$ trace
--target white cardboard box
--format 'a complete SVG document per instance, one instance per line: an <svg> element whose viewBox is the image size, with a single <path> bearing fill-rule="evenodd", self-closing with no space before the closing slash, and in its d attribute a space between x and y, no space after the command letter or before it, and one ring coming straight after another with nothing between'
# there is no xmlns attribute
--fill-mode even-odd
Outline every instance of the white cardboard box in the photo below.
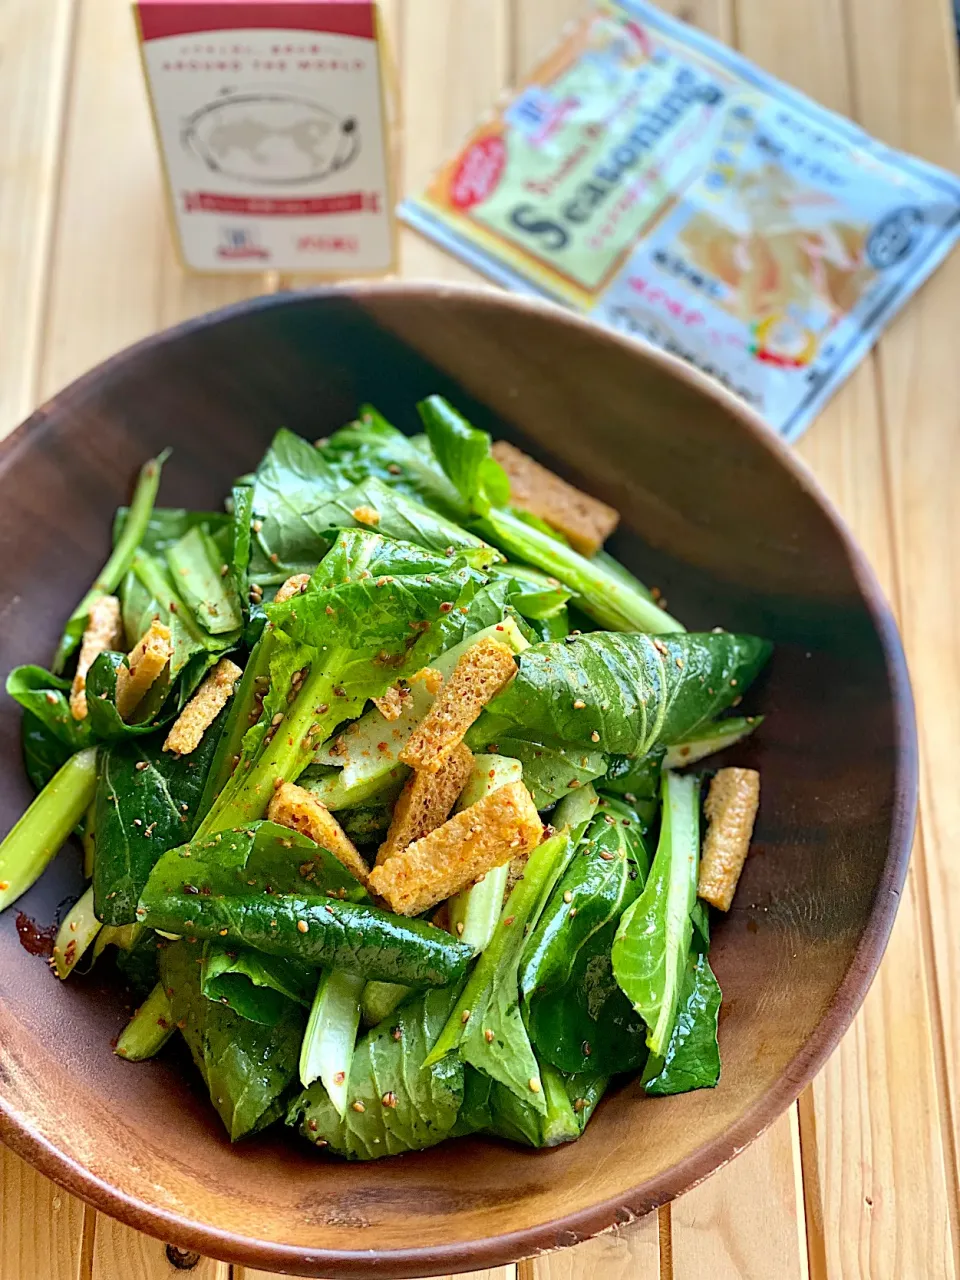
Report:
<svg viewBox="0 0 960 1280"><path fill-rule="evenodd" d="M381 25L374 0L136 0L133 7L175 229L185 267L199 272L291 272L330 275L386 274L394 267L395 247Z"/></svg>

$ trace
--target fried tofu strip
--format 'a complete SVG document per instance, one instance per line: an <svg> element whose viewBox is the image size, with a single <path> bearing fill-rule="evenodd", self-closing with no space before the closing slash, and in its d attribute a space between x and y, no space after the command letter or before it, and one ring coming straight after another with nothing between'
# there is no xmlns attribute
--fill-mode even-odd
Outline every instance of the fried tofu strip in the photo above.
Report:
<svg viewBox="0 0 960 1280"><path fill-rule="evenodd" d="M605 503L577 489L507 442L501 440L492 445L492 454L507 473L510 483L510 500L514 505L539 517L563 534L574 548L586 556L593 556L619 523L619 513Z"/></svg>
<svg viewBox="0 0 960 1280"><path fill-rule="evenodd" d="M369 878L369 888L384 899L394 912L407 916L417 915L466 888L492 869L535 847L541 840L543 828L532 798L522 782L513 782L501 787L449 819L445 823L373 869Z"/></svg>
<svg viewBox="0 0 960 1280"><path fill-rule="evenodd" d="M133 712L169 662L173 651L170 629L155 618L150 627L128 656L128 665L118 667L116 688L116 707L121 718L126 720Z"/></svg>
<svg viewBox="0 0 960 1280"><path fill-rule="evenodd" d="M401 689L397 686L392 686L384 695L371 699L386 721L393 721L399 718L402 712L403 700Z"/></svg>
<svg viewBox="0 0 960 1280"><path fill-rule="evenodd" d="M514 655L509 646L487 636L473 645L460 657L450 677L445 681L430 710L414 731L400 754L400 761L420 770L434 772L439 769L444 759L460 742L483 708L516 674Z"/></svg>
<svg viewBox="0 0 960 1280"><path fill-rule="evenodd" d="M237 681L242 677L242 670L228 658L222 658L203 681L196 692L183 709L172 726L163 745L163 750L185 755L192 753L200 743L205 733L234 692Z"/></svg>
<svg viewBox="0 0 960 1280"><path fill-rule="evenodd" d="M368 881L368 866L354 845L325 805L306 789L291 783L284 783L275 793L268 807L267 816L269 820L307 836L330 853L366 887Z"/></svg>
<svg viewBox="0 0 960 1280"><path fill-rule="evenodd" d="M705 813L709 824L703 847L699 876L698 893L701 898L722 911L729 910L748 851L759 803L760 789L760 775L754 770L739 768L726 768L718 771L711 783L705 805Z"/></svg>
<svg viewBox="0 0 960 1280"><path fill-rule="evenodd" d="M389 830L377 854L376 862L378 866L401 851L409 845L437 828L447 819L469 776L473 765L473 754L462 742L444 759L437 772L416 771L405 785L395 805Z"/></svg>
<svg viewBox="0 0 960 1280"><path fill-rule="evenodd" d="M70 693L69 704L73 719L84 720L88 713L85 692L87 674L97 656L102 652L119 648L123 643L123 634L120 601L112 595L98 597L91 605L86 628L83 634L79 658Z"/></svg>
<svg viewBox="0 0 960 1280"><path fill-rule="evenodd" d="M278 590L274 599L274 603L282 603L305 591L310 581L310 574L301 573L292 576L285 581Z"/></svg>

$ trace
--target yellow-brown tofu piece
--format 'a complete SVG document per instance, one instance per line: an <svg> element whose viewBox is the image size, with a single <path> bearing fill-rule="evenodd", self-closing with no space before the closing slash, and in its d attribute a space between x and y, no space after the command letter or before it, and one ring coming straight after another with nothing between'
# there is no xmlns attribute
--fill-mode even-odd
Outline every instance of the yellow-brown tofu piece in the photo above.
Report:
<svg viewBox="0 0 960 1280"><path fill-rule="evenodd" d="M729 910L749 848L760 798L760 775L754 770L739 768L726 768L718 771L711 782L704 808L708 823L708 830L704 841L699 872L698 893L701 898L722 911Z"/></svg>
<svg viewBox="0 0 960 1280"><path fill-rule="evenodd" d="M447 819L469 776L473 765L473 753L461 742L446 758L437 772L416 771L405 785L396 803L387 835L378 852L376 860L377 866L400 852L409 845L437 828Z"/></svg>
<svg viewBox="0 0 960 1280"><path fill-rule="evenodd" d="M449 819L442 825L373 869L369 878L369 888L384 899L393 912L408 916L417 915L470 886L489 871L536 847L542 837L543 827L531 796L521 781L501 787Z"/></svg>
<svg viewBox="0 0 960 1280"><path fill-rule="evenodd" d="M589 557L597 552L619 523L619 513L605 503L579 490L506 441L493 443L492 454L507 473L510 483L510 499L513 505L536 515L564 535L574 549Z"/></svg>
<svg viewBox="0 0 960 1280"><path fill-rule="evenodd" d="M267 815L269 820L305 835L330 853L365 886L368 881L368 867L361 855L327 807L309 791L292 783L284 783L275 793L268 806Z"/></svg>
<svg viewBox="0 0 960 1280"><path fill-rule="evenodd" d="M112 595L105 595L98 598L91 604L86 627L83 634L76 672L73 679L69 701L72 717L78 720L85 719L88 713L85 693L86 677L95 659L100 653L113 649L119 649L123 644L123 632L120 601Z"/></svg>
<svg viewBox="0 0 960 1280"><path fill-rule="evenodd" d="M241 668L227 658L222 658L203 681L196 692L183 709L171 728L162 749L184 755L192 753L200 743L205 733L234 692L237 682L243 675Z"/></svg>
<svg viewBox="0 0 960 1280"><path fill-rule="evenodd" d="M292 576L285 581L278 590L274 599L274 603L282 603L306 591L310 581L310 574L301 573Z"/></svg>
<svg viewBox="0 0 960 1280"><path fill-rule="evenodd" d="M132 714L169 662L173 651L170 629L155 618L148 630L128 655L128 665L118 667L116 688L116 707L121 718L125 720Z"/></svg>
<svg viewBox="0 0 960 1280"><path fill-rule="evenodd" d="M460 657L454 670L441 688L429 712L414 730L399 756L402 762L416 769L435 772L449 753L459 744L484 707L517 673L512 649L508 645L487 636L473 645Z"/></svg>

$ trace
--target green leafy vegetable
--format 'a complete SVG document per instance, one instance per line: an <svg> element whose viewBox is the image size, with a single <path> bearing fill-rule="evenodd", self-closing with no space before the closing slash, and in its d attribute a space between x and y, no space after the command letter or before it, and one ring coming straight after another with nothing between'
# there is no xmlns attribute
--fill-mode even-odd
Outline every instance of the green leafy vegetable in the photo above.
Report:
<svg viewBox="0 0 960 1280"><path fill-rule="evenodd" d="M493 938L478 961L457 1004L430 1055L428 1066L458 1048L464 1060L507 1087L539 1111L546 1111L539 1070L520 1012L517 974L527 925L533 926L572 852L572 843L565 829L544 842L530 855L521 878L514 887L503 909Z"/></svg>
<svg viewBox="0 0 960 1280"><path fill-rule="evenodd" d="M489 436L473 427L441 397L433 395L418 406L435 456L475 517L473 527L480 536L505 552L510 559L526 563L557 579L573 592L577 605L602 626L621 631L682 632L685 628L653 603L648 594L620 573L612 573L602 560L589 560L509 509L509 482L505 472L491 456Z"/></svg>
<svg viewBox="0 0 960 1280"><path fill-rule="evenodd" d="M616 981L648 1026L647 1044L652 1053L663 1057L673 1032L693 930L691 914L695 903L699 857L699 779L667 772L663 775L663 814L659 844L643 893L622 916L611 953Z"/></svg>
<svg viewBox="0 0 960 1280"><path fill-rule="evenodd" d="M269 1026L275 1025L287 1015L290 1002L310 1007L317 979L316 970L296 960L269 955L244 948L229 948L218 942L209 941L204 945L201 975L201 986L204 997L227 1005L242 1017Z"/></svg>
<svg viewBox="0 0 960 1280"><path fill-rule="evenodd" d="M161 955L161 978L169 998L174 1020L180 1026L193 1058L208 1087L210 1095L232 1141L264 1128L282 1115L283 1096L294 1081L305 1017L301 1008L291 1003L285 1018L270 1028L239 1016L227 1006L206 999L200 990L200 948L181 941L165 948Z"/></svg>
<svg viewBox="0 0 960 1280"><path fill-rule="evenodd" d="M34 800L0 844L0 912L15 901L35 883L83 817L94 796L97 771L97 753L95 748L86 748L69 758Z"/></svg>
<svg viewBox="0 0 960 1280"><path fill-rule="evenodd" d="M517 678L488 704L482 731L498 740L512 725L536 729L543 741L574 749L643 757L658 744L683 740L733 702L752 681L769 654L770 644L754 637L715 633L650 638L646 635L597 632L577 637L567 643L536 644L520 655Z"/></svg>
<svg viewBox="0 0 960 1280"><path fill-rule="evenodd" d="M34 742L45 758L50 758L53 748L50 739L54 739L70 754L90 744L91 728L84 720L73 719L69 704L71 681L53 675L37 665L23 665L11 670L6 681L6 692L31 715L30 730ZM44 732L41 749L40 725Z"/></svg>
<svg viewBox="0 0 960 1280"><path fill-rule="evenodd" d="M394 916L367 904L365 891L333 856L300 834L268 822L257 822L241 830L220 832L164 854L155 866L143 892L138 917L155 929L207 939L222 939L226 946L243 945L273 955L296 959L315 967L327 966L367 977L420 987L446 984L462 976L471 952L440 929L421 921Z"/></svg>
<svg viewBox="0 0 960 1280"><path fill-rule="evenodd" d="M96 856L94 866L94 886L97 917L107 925L133 924L137 919L136 907L153 866L166 850L185 844L199 819L199 802L225 717L222 711L192 754L180 756L162 750L163 734L130 742L116 742L102 753L94 819L96 834Z"/></svg>
<svg viewBox="0 0 960 1280"><path fill-rule="evenodd" d="M200 625L214 636L237 631L243 626L242 610L236 586L228 564L211 536L198 526L194 526L166 551L167 563L180 594L190 608Z"/></svg>
<svg viewBox="0 0 960 1280"><path fill-rule="evenodd" d="M301 1048L300 1061L300 1080L305 1089L319 1079L339 1116L343 1117L347 1108L350 1072L360 1018L360 998L365 985L363 977L332 969L320 977Z"/></svg>
<svg viewBox="0 0 960 1280"><path fill-rule="evenodd" d="M463 1096L463 1064L454 1057L429 1066L424 1062L456 999L458 987L452 986L424 993L402 1005L387 1021L373 1028L360 1039L353 1056L347 1087L349 1104L341 1118L319 1081L296 1098L289 1110L287 1124L298 1125L305 1139L353 1160L367 1160L433 1146L449 1135L454 1128Z"/></svg>
<svg viewBox="0 0 960 1280"><path fill-rule="evenodd" d="M574 962L581 948L595 932L620 915L627 886L639 876L645 880L650 863L636 817L626 808L609 799L592 819L584 839L565 873L558 883L525 947L521 961L520 991L527 998L535 991L552 990L562 986L569 980Z"/></svg>
<svg viewBox="0 0 960 1280"><path fill-rule="evenodd" d="M62 672L67 659L80 642L87 623L90 607L95 600L116 590L130 567L134 555L147 527L159 487L162 466L168 455L166 451L156 458L149 460L141 469L134 494L122 532L112 552L93 585L73 611L58 646L52 665L55 674Z"/></svg>
<svg viewBox="0 0 960 1280"><path fill-rule="evenodd" d="M717 1031L718 1016L722 993L705 954L698 954L694 948L688 956L681 989L676 1020L663 1058L650 1055L643 1077L644 1090L651 1095L667 1095L716 1086L720 1075L720 1059Z"/></svg>
<svg viewBox="0 0 960 1280"><path fill-rule="evenodd" d="M664 759L664 767L671 769L683 768L740 742L753 733L763 721L763 716L731 717L704 725L688 740L674 745L669 748Z"/></svg>
<svg viewBox="0 0 960 1280"><path fill-rule="evenodd" d="M318 568L306 593L269 608L272 623L302 649L294 658L299 669L309 668L295 690L276 665L289 660L279 653L270 662L271 689L264 704L265 715L276 706L249 767L237 768L203 822L203 833L240 825L261 816L278 781L294 781L313 758L316 748L341 721L357 716L368 698L380 696L399 678L417 670L416 640L444 613L454 608L465 585L475 583L475 572L456 557L438 556L410 544L387 540L378 535L352 530L343 532Z"/></svg>
<svg viewBox="0 0 960 1280"><path fill-rule="evenodd" d="M172 1006L163 985L158 982L136 1011L119 1036L114 1051L118 1056L130 1061L140 1062L156 1055L173 1034L176 1028Z"/></svg>

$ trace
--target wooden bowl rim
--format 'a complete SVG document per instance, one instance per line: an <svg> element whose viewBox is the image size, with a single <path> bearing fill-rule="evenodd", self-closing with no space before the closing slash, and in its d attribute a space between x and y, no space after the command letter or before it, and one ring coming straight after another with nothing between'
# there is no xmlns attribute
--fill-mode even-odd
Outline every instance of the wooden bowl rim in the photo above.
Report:
<svg viewBox="0 0 960 1280"><path fill-rule="evenodd" d="M549 316L554 323L585 332L597 341L619 346L719 403L783 466L825 516L839 539L883 650L891 693L896 755L895 794L886 859L874 901L849 968L819 1024L777 1082L725 1132L677 1164L622 1195L534 1227L449 1245L381 1251L313 1249L274 1243L229 1231L147 1204L96 1177L25 1122L0 1095L0 1140L50 1179L99 1210L160 1239L234 1264L307 1276L360 1277L375 1273L395 1277L421 1277L490 1268L571 1245L637 1220L636 1204L649 1212L698 1185L763 1133L796 1099L835 1048L862 1003L882 957L893 924L907 870L915 826L918 789L918 750L914 704L904 651L893 615L872 569L840 514L809 468L754 410L692 366L644 341L605 327L548 301L482 286L436 281L361 281L263 295L212 311L146 337L107 358L45 402L0 445L0 474L14 464L62 398L78 398L133 356L253 311L309 305L326 298L355 297L358 301L405 297L424 302L460 299L482 309L506 309Z"/></svg>

